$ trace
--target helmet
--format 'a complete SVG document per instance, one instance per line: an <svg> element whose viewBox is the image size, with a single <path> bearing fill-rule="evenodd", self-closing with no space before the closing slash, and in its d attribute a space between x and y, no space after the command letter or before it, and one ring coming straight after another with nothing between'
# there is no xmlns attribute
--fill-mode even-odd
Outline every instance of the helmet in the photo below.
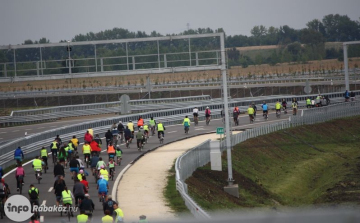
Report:
<svg viewBox="0 0 360 223"><path fill-rule="evenodd" d="M2 182L4 185L5 181L3 177L1 180L1 184Z"/></svg>
<svg viewBox="0 0 360 223"><path fill-rule="evenodd" d="M120 125L122 122L123 121L119 121Z"/></svg>
<svg viewBox="0 0 360 223"><path fill-rule="evenodd" d="M143 129L143 126L140 126L140 129Z"/></svg>
<svg viewBox="0 0 360 223"><path fill-rule="evenodd" d="M129 120L129 122L132 122L132 120Z"/></svg>
<svg viewBox="0 0 360 223"><path fill-rule="evenodd" d="M209 107L206 107L206 109L209 109Z"/></svg>
<svg viewBox="0 0 360 223"><path fill-rule="evenodd" d="M99 178L102 179L103 179L103 176L101 174Z"/></svg>
<svg viewBox="0 0 360 223"><path fill-rule="evenodd" d="M102 166L99 168L104 169L104 165L100 165Z"/></svg>
<svg viewBox="0 0 360 223"><path fill-rule="evenodd" d="M81 174L83 174L84 171L82 169L78 172Z"/></svg>

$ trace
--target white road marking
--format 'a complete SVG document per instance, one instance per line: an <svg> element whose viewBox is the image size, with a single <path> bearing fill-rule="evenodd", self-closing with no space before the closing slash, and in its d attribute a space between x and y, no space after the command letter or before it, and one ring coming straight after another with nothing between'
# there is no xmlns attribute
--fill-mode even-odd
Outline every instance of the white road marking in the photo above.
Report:
<svg viewBox="0 0 360 223"><path fill-rule="evenodd" d="M172 132L167 132L168 134L178 132L176 131L170 131Z"/></svg>
<svg viewBox="0 0 360 223"><path fill-rule="evenodd" d="M41 206L45 206L46 202L46 200L43 200L42 204L41 205Z"/></svg>
<svg viewBox="0 0 360 223"><path fill-rule="evenodd" d="M33 130L31 129L25 129L28 130Z"/></svg>
<svg viewBox="0 0 360 223"><path fill-rule="evenodd" d="M40 127L37 129L42 129L46 127Z"/></svg>
<svg viewBox="0 0 360 223"><path fill-rule="evenodd" d="M49 126L52 127L58 127L56 126Z"/></svg>
<svg viewBox="0 0 360 223"><path fill-rule="evenodd" d="M0 132L0 134L4 134L8 132Z"/></svg>
<svg viewBox="0 0 360 223"><path fill-rule="evenodd" d="M40 222L44 222L44 216L40 216Z"/></svg>
<svg viewBox="0 0 360 223"><path fill-rule="evenodd" d="M14 132L18 132L20 130L13 130L15 131L11 131Z"/></svg>
<svg viewBox="0 0 360 223"><path fill-rule="evenodd" d="M199 129L195 129L195 131L202 130L204 130L204 128L197 128Z"/></svg>
<svg viewBox="0 0 360 223"><path fill-rule="evenodd" d="M51 188L47 191L50 192L53 190L53 187L49 187Z"/></svg>

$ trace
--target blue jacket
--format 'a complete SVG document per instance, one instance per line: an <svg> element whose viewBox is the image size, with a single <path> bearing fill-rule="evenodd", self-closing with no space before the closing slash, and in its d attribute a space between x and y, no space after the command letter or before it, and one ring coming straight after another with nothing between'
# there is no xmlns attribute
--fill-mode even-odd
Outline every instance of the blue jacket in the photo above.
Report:
<svg viewBox="0 0 360 223"><path fill-rule="evenodd" d="M15 150L14 155L16 157L21 157L19 156L24 157L24 155L20 147L19 147Z"/></svg>
<svg viewBox="0 0 360 223"><path fill-rule="evenodd" d="M268 105L267 104L263 104L262 107L264 111L267 111L268 109Z"/></svg>
<svg viewBox="0 0 360 223"><path fill-rule="evenodd" d="M0 180L4 174L3 171L2 167L0 167Z"/></svg>

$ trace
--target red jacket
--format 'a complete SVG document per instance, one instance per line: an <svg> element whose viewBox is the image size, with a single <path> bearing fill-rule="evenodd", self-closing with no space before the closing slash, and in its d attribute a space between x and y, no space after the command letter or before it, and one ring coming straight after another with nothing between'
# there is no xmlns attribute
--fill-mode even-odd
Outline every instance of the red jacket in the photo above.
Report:
<svg viewBox="0 0 360 223"><path fill-rule="evenodd" d="M90 133L86 133L84 137L84 140L90 142L88 143L92 142L93 137Z"/></svg>
<svg viewBox="0 0 360 223"><path fill-rule="evenodd" d="M101 152L101 149L96 141L92 141L90 144L91 149L92 153L93 151L100 152Z"/></svg>

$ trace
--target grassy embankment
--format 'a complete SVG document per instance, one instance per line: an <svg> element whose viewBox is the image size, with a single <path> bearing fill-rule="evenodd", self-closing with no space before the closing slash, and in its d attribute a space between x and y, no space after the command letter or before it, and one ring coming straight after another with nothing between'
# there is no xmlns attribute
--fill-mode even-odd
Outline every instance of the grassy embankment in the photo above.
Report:
<svg viewBox="0 0 360 223"><path fill-rule="evenodd" d="M336 204L360 204L360 117L336 120L320 124L303 126L280 131L252 139L237 145L232 152L234 179L239 186L240 198L232 197L224 192L223 188L227 183L227 170L226 153L223 154L223 172L211 171L209 165L198 169L187 181L190 195L203 207L208 210L227 209L234 209L248 207L300 206L305 205Z"/></svg>

